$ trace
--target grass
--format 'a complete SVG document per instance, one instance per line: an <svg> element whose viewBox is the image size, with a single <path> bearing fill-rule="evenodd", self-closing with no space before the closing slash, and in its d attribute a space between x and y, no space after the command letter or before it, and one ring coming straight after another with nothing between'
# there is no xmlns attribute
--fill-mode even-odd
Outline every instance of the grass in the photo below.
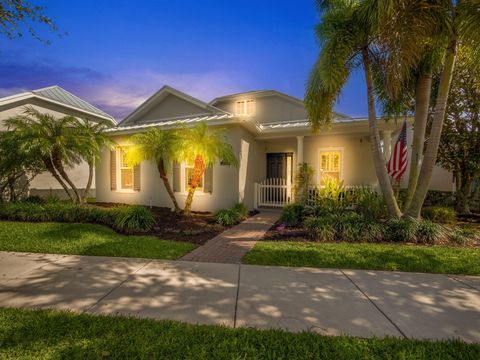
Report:
<svg viewBox="0 0 480 360"><path fill-rule="evenodd" d="M480 345L468 344L454 340L438 342L394 339L364 339L349 337L328 337L310 333L289 333L277 330L233 329L219 326L189 325L171 321L140 320L131 318L98 316L41 310L0 309L0 358L69 359L156 359L328 359L460 359L467 360L480 358Z"/></svg>
<svg viewBox="0 0 480 360"><path fill-rule="evenodd" d="M333 268L380 270L437 273L480 275L480 248L467 248L439 246L420 246L400 244L380 244L324 243L282 241L259 241L243 260L246 264L295 266Z"/></svg>
<svg viewBox="0 0 480 360"><path fill-rule="evenodd" d="M83 255L130 257L162 259L176 259L194 249L195 245L189 243L163 240L153 236L131 236L121 235L104 226L92 224L46 223L11 222L0 221L0 250L5 251Z"/></svg>

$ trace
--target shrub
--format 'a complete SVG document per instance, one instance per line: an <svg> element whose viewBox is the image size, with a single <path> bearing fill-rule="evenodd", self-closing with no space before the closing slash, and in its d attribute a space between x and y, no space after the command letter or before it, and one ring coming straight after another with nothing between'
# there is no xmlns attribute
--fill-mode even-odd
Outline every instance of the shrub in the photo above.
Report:
<svg viewBox="0 0 480 360"><path fill-rule="evenodd" d="M461 245L468 245L476 241L480 241L480 231L470 228L457 228L452 231L452 232L450 236L450 241L456 244Z"/></svg>
<svg viewBox="0 0 480 360"><path fill-rule="evenodd" d="M356 211L364 216L369 217L375 219L380 219L384 217L388 213L386 203L383 196L377 193L374 189L370 187L366 187L362 186L355 189L355 196L357 201L356 206Z"/></svg>
<svg viewBox="0 0 480 360"><path fill-rule="evenodd" d="M335 228L335 220L333 217L329 217L310 217L305 220L305 227L307 230L310 237L318 241L334 241L336 233Z"/></svg>
<svg viewBox="0 0 480 360"><path fill-rule="evenodd" d="M36 196L30 196L22 200L21 202L25 203L36 204L42 204L46 203L46 200L44 198L34 195Z"/></svg>
<svg viewBox="0 0 480 360"><path fill-rule="evenodd" d="M391 219L386 222L386 240L396 242L417 242L417 233L418 221L414 220L406 219Z"/></svg>
<svg viewBox="0 0 480 360"><path fill-rule="evenodd" d="M238 223L239 221L239 216L238 212L233 209L222 209L217 212L215 216L215 222L223 226L232 226Z"/></svg>
<svg viewBox="0 0 480 360"><path fill-rule="evenodd" d="M453 208L436 206L432 206L430 207L426 207L422 209L422 217L429 220L434 222L448 224L452 224L456 222L456 214Z"/></svg>
<svg viewBox="0 0 480 360"><path fill-rule="evenodd" d="M441 225L428 220L418 221L416 235L418 243L429 244L434 244L447 237L446 229Z"/></svg>
<svg viewBox="0 0 480 360"><path fill-rule="evenodd" d="M284 207L282 211L282 216L281 214L280 222L284 224L289 227L294 227L299 226L303 223L305 207L298 203L292 203L294 204L289 204Z"/></svg>
<svg viewBox="0 0 480 360"><path fill-rule="evenodd" d="M154 225L155 221L151 213L148 209L141 206L123 206L110 209L69 203L51 203L39 204L22 202L20 203L5 203L0 206L0 219L16 221L45 222L45 221L75 223L95 223L108 226L118 231L128 233L149 230Z"/></svg>
<svg viewBox="0 0 480 360"><path fill-rule="evenodd" d="M368 217L363 216L356 213L351 213L347 215L339 217L336 223L337 235L340 240L352 242L377 242L382 241L384 234L384 227L383 225Z"/></svg>
<svg viewBox="0 0 480 360"><path fill-rule="evenodd" d="M240 220L245 220L248 216L248 210L246 206L242 203L238 203L234 205L232 209L233 210L238 214Z"/></svg>
<svg viewBox="0 0 480 360"><path fill-rule="evenodd" d="M151 229L155 223L155 220L152 214L147 208L137 205L132 206L126 206L118 207L113 210L116 214L114 223L114 227L118 230L125 233L130 234L137 232L147 231Z"/></svg>

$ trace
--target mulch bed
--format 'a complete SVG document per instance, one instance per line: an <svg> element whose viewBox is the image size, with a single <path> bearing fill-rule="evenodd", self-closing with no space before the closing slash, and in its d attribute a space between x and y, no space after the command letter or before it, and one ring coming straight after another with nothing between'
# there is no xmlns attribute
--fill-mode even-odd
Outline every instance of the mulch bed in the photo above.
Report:
<svg viewBox="0 0 480 360"><path fill-rule="evenodd" d="M157 222L153 229L146 234L157 236L162 239L188 242L203 246L203 244L228 228L215 223L214 217L212 213L202 212L192 212L192 216L186 216L172 212L169 208L156 207L152 207L151 210ZM103 207L111 207L118 206L118 204L104 203L95 203L95 205Z"/></svg>

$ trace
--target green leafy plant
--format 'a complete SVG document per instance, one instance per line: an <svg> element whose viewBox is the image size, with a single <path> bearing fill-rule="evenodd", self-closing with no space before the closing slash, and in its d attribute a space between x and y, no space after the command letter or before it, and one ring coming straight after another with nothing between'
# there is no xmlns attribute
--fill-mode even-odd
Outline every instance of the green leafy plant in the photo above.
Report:
<svg viewBox="0 0 480 360"><path fill-rule="evenodd" d="M233 209L221 209L216 213L215 218L216 223L217 223L223 226L232 226L238 223L239 221L239 216L238 212Z"/></svg>
<svg viewBox="0 0 480 360"><path fill-rule="evenodd" d="M245 220L248 216L248 208L242 203L238 203L234 205L232 209L233 210L238 214L240 220Z"/></svg>
<svg viewBox="0 0 480 360"><path fill-rule="evenodd" d="M310 187L312 183L313 173L314 175L314 170L312 166L307 163L301 163L298 168L298 170L295 179L294 191L295 197L296 202L303 205L307 204L310 194Z"/></svg>
<svg viewBox="0 0 480 360"><path fill-rule="evenodd" d="M125 233L130 234L137 232L142 232L147 231L151 229L155 223L155 220L151 212L146 208L137 204L132 206L126 206L118 207L114 210L116 214L115 218L114 227L118 230Z"/></svg>
<svg viewBox="0 0 480 360"><path fill-rule="evenodd" d="M417 230L416 235L418 243L429 244L434 244L438 242L447 238L447 233L445 228L441 225L428 220L424 220L422 221L418 221Z"/></svg>
<svg viewBox="0 0 480 360"><path fill-rule="evenodd" d="M351 242L378 242L383 240L385 230L383 224L377 222L371 218L360 215L356 213L351 213L344 216L338 216L336 222L337 236L339 240Z"/></svg>
<svg viewBox="0 0 480 360"><path fill-rule="evenodd" d="M453 243L460 245L468 245L476 241L480 241L480 231L476 230L472 228L463 228L457 227L451 232L450 237L450 241Z"/></svg>
<svg viewBox="0 0 480 360"><path fill-rule="evenodd" d="M299 226L303 223L305 207L299 203L293 203L287 205L283 208L281 217L280 218L280 222L284 224L289 227L294 227Z"/></svg>
<svg viewBox="0 0 480 360"><path fill-rule="evenodd" d="M360 186L355 188L353 193L355 197L354 201L356 204L355 208L357 212L367 217L375 219L381 219L385 217L388 213L387 207L383 196L375 191L372 187L366 186Z"/></svg>
<svg viewBox="0 0 480 360"><path fill-rule="evenodd" d="M327 242L335 240L336 233L335 228L335 219L332 217L310 217L305 220L305 227L308 232L308 236L317 241Z"/></svg>
<svg viewBox="0 0 480 360"><path fill-rule="evenodd" d="M386 222L386 240L396 242L411 242L415 243L417 240L417 235L418 221L409 219L391 219Z"/></svg>
<svg viewBox="0 0 480 360"><path fill-rule="evenodd" d="M454 209L449 207L432 206L430 207L426 207L422 209L422 217L431 221L439 223L448 224L454 224L456 221L456 214Z"/></svg>

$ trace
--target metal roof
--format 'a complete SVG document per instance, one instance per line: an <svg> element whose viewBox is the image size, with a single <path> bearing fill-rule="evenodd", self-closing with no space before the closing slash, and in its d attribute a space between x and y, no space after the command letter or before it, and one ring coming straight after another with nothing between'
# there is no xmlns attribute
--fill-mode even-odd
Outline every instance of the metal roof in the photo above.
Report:
<svg viewBox="0 0 480 360"><path fill-rule="evenodd" d="M86 111L96 114L100 116L109 118L114 121L114 118L108 114L92 105L80 98L60 87L55 85L50 87L43 88L31 91L34 94L38 96L58 102L67 105Z"/></svg>
<svg viewBox="0 0 480 360"><path fill-rule="evenodd" d="M231 114L217 114L211 115L197 117L176 119L160 121L146 123L135 125L127 126L119 126L105 130L105 132L110 132L108 133L121 132L131 130L137 130L155 127L173 127L175 126L192 124L204 121L220 120L224 120L229 119L235 117Z"/></svg>

